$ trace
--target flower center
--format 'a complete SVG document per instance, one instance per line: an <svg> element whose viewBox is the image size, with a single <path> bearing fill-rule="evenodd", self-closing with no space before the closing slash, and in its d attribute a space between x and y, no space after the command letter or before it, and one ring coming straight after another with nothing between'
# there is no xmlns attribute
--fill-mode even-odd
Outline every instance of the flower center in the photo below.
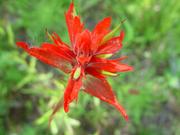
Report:
<svg viewBox="0 0 180 135"><path fill-rule="evenodd" d="M76 58L76 59L78 63L79 64L83 67L86 67L91 59L92 56L79 56L77 57Z"/></svg>

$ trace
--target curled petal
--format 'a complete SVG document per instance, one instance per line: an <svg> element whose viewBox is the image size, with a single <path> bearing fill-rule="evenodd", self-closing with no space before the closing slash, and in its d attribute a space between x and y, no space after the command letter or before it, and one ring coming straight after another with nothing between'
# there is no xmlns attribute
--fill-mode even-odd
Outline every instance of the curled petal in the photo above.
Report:
<svg viewBox="0 0 180 135"><path fill-rule="evenodd" d="M65 56L61 55L59 55L53 51L52 47L50 51L50 49L43 48L42 46L42 48L34 47L29 47L29 45L25 42L16 42L17 46L18 46L25 50L26 52L35 57L41 61L45 63L60 69L66 73L69 73L70 72L72 67L71 66L71 65L67 59L65 59Z"/></svg>
<svg viewBox="0 0 180 135"><path fill-rule="evenodd" d="M113 92L111 87L105 79L98 79L92 76L87 76L85 80L83 80L83 87L85 92L100 99L101 100L106 102L114 106L123 116L127 121L128 119L128 117L124 109L123 108L118 102Z"/></svg>

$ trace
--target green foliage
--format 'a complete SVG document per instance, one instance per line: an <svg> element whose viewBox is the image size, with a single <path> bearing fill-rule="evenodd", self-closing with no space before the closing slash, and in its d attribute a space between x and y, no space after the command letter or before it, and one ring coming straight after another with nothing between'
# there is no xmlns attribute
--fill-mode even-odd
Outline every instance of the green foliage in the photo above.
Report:
<svg viewBox="0 0 180 135"><path fill-rule="evenodd" d="M113 22L112 29L123 20L126 19L122 26L126 34L123 49L118 55L126 55L130 57L125 61L136 68L133 73L123 73L117 77L109 79L110 83L115 91L120 102L126 109L130 118L130 122L126 123L115 109L97 99L85 94L82 91L79 96L78 104L74 103L71 105L70 113L66 114L62 109L56 114L49 128L48 127L48 121L52 111L53 106L59 101L63 94L67 81L68 77L60 71L49 67L24 53L15 45L15 41L19 40L23 40L38 46L42 41L46 41L45 29L52 31L56 31L64 41L69 42L68 34L65 25L64 13L68 8L70 1L60 0L30 0L1 0L0 3L0 109L0 135L9 135L13 134L24 135L77 135L102 135L137 134L144 135L179 134L180 112L178 108L180 104L180 82L179 78L180 74L180 48L178 44L180 41L179 37L180 33L180 15L180 2L177 0L133 0L129 1L125 0L93 0L87 1L83 0L75 1L78 13L80 13L87 27L92 29L99 20L107 16L112 16Z"/></svg>

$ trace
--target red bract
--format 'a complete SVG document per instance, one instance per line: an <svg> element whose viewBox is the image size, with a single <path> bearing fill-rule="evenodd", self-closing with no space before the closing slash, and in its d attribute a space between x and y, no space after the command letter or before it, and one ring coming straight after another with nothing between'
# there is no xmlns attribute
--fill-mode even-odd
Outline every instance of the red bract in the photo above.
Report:
<svg viewBox="0 0 180 135"><path fill-rule="evenodd" d="M133 68L121 62L125 57L114 59L106 59L111 56L117 52L122 48L122 43L124 36L124 32L121 32L119 36L113 37L115 32L120 28L120 25L113 30L110 30L111 19L112 18L108 17L99 22L91 32L87 29L85 29L83 24L80 20L80 17L76 15L73 2L71 4L69 10L65 14L67 26L71 43L71 45L69 46L61 40L59 36L55 33L49 35L53 42L54 43L42 43L41 47L30 47L27 43L23 42L17 42L17 46L23 48L26 52L35 57L41 61L54 67L58 68L66 73L70 73L70 77L64 94L64 109L67 113L69 109L69 104L73 101L78 99L78 94L81 88L85 92L102 100L110 104L119 110L122 114L126 120L128 120L128 116L123 108L118 102L113 92L111 87L108 83L106 79L107 76L116 76L118 72L123 72L132 70ZM54 107L53 116L61 106L61 99L55 108Z"/></svg>

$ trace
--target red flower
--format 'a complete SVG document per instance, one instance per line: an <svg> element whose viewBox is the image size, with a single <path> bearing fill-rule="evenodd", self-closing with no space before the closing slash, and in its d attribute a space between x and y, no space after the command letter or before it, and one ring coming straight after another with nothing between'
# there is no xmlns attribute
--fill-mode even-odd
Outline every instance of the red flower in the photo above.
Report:
<svg viewBox="0 0 180 135"><path fill-rule="evenodd" d="M42 43L41 48L35 47L30 47L27 43L23 42L17 42L17 46L23 48L26 52L35 57L41 61L54 67L58 68L66 73L70 73L70 77L64 95L64 109L67 113L69 109L69 104L73 101L78 99L78 94L81 88L85 92L102 100L110 104L119 110L122 114L126 120L128 120L128 116L123 108L118 102L113 92L111 87L105 78L108 76L116 76L118 72L122 72L129 71L133 69L132 67L122 63L121 62L125 57L114 59L105 59L111 56L117 52L122 48L122 41L124 37L124 32L121 32L119 36L113 37L115 32L120 28L120 25L113 30L110 30L111 18L109 17L105 18L97 24L92 32L87 29L85 29L83 24L80 20L80 18L75 12L74 5L72 2L69 9L65 14L67 26L71 43L71 45L69 46L61 40L59 36L55 33L49 35L53 42L54 43ZM54 109L53 114L57 112L61 105L61 99Z"/></svg>

